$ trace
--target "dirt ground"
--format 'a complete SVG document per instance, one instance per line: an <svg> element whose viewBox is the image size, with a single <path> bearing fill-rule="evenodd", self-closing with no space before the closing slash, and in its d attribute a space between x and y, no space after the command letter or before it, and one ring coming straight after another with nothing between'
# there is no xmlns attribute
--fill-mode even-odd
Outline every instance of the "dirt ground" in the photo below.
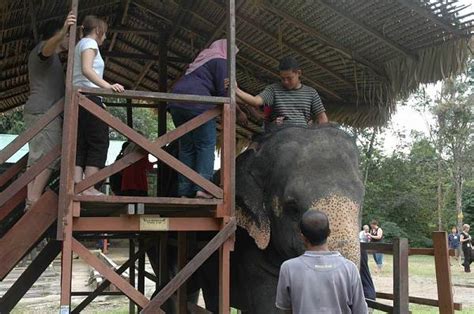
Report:
<svg viewBox="0 0 474 314"><path fill-rule="evenodd" d="M13 313L57 313L59 309L60 277L60 261L58 257L44 273L40 279L30 290L15 308ZM437 299L437 290L433 260L429 257L410 257L410 278L409 285L410 295L414 296ZM455 302L463 303L463 313L474 313L474 273L465 274L460 266L454 265L451 269ZM122 296L100 296L82 312L85 313L128 313L128 300ZM91 269L81 259L75 259L73 265L73 291L93 291L93 286L89 282ZM378 292L392 293L392 262L390 256L386 256L384 269L381 274L372 274ZM0 295L4 294L14 281L22 272L25 268L17 267L0 284ZM128 249L120 249L112 247L108 255L112 260L118 264L126 262ZM147 279L145 296L150 297L154 290L154 283ZM72 297L73 307L79 303L83 297ZM369 264L372 270L376 267L371 258ZM147 270L151 272L151 268L147 260L146 265Z"/></svg>
<svg viewBox="0 0 474 314"><path fill-rule="evenodd" d="M415 256L409 258L409 296L433 299L438 299L437 292L437 286L434 261L433 257L423 256ZM455 313L474 313L474 273L465 273L463 268L452 259L451 274L453 289L454 302L461 303L463 310ZM376 267L372 258L369 254L369 265L377 292L393 293L393 286L392 257L385 255L384 262L384 267L382 273L376 274L374 271Z"/></svg>

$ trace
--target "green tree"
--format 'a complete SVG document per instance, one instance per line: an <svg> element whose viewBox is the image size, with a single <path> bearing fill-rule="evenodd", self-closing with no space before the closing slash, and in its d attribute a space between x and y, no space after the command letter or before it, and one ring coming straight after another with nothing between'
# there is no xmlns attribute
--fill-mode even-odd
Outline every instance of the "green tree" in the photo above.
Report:
<svg viewBox="0 0 474 314"><path fill-rule="evenodd" d="M24 121L23 116L23 110L14 109L0 114L0 134L18 134L22 133L25 129Z"/></svg>

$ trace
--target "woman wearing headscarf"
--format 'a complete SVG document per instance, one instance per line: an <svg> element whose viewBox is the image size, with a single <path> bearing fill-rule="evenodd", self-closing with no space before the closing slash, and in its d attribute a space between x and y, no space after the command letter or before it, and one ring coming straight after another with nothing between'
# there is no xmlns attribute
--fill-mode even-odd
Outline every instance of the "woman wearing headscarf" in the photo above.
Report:
<svg viewBox="0 0 474 314"><path fill-rule="evenodd" d="M189 66L184 76L180 78L171 91L178 94L189 94L205 96L227 96L227 91L224 80L228 77L227 58L227 40L221 39L212 43L210 47L201 51L194 61ZM179 138L179 160L197 172L206 179L211 179L213 172L215 147L216 143L216 121L213 119ZM186 103L169 103L169 109L176 127L178 127L202 113L215 107L211 105L200 103L194 104ZM178 195L184 197L211 198L213 197L198 186L194 184L181 174L178 178Z"/></svg>

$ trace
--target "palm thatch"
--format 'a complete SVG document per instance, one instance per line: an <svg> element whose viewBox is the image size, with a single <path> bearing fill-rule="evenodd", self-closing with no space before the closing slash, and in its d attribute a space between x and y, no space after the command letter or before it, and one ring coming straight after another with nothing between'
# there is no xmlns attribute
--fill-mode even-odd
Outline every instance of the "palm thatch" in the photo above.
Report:
<svg viewBox="0 0 474 314"><path fill-rule="evenodd" d="M384 125L394 111L396 100L409 94L422 83L433 82L458 73L462 70L470 53L469 46L473 30L473 21L466 14L466 8L454 0L313 0L237 0L237 44L240 50L237 60L237 79L241 88L256 94L267 84L278 80L277 68L279 57L293 54L303 66L303 82L319 90L331 120L358 127ZM105 79L123 84L126 88L157 91L159 78L158 71L160 41L168 36L168 87L182 75L187 63L212 41L225 35L225 0L220 0L81 0L79 21L85 14L95 14L106 18L110 26L109 40L104 44L103 51L107 58ZM27 54L38 39L38 31L47 21L64 19L68 1L15 0L2 0L0 7L0 65L1 69L0 92L0 112L23 105L28 95ZM237 130L239 137L246 138L258 130L258 125L252 124Z"/></svg>

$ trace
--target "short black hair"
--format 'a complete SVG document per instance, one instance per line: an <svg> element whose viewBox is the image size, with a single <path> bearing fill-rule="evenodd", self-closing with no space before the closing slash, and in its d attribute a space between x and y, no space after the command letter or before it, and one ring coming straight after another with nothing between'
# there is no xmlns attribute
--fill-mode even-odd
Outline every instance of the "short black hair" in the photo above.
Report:
<svg viewBox="0 0 474 314"><path fill-rule="evenodd" d="M293 71L300 70L300 66L298 62L295 58L290 56L286 56L281 59L279 65L279 71L286 71L291 70Z"/></svg>
<svg viewBox="0 0 474 314"><path fill-rule="evenodd" d="M47 40L54 36L58 31L60 31L63 26L62 22L58 20L50 20L52 21L48 21L42 25L39 29L39 35L41 40Z"/></svg>
<svg viewBox="0 0 474 314"><path fill-rule="evenodd" d="M329 221L327 215L323 212L315 210L307 210L303 215L300 221L300 230L304 237L314 246L321 245L326 243L330 233Z"/></svg>

